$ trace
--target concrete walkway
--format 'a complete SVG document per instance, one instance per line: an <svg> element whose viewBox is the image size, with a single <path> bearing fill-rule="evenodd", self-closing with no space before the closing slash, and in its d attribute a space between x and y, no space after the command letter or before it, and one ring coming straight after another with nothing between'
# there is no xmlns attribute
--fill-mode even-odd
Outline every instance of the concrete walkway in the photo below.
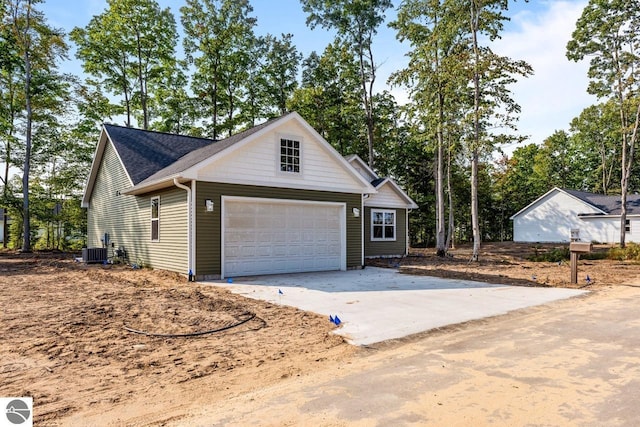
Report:
<svg viewBox="0 0 640 427"><path fill-rule="evenodd" d="M214 282L215 285L229 289L233 292L252 298L295 307L327 316L338 316L342 323L336 333L343 336L353 345L365 345L406 336L436 328L482 318L504 314L510 311L547 303L583 294L587 291L558 288L548 288L495 285L479 282L445 279L427 276L415 276L397 273L398 270L368 267L363 270L295 274L253 277Z"/></svg>

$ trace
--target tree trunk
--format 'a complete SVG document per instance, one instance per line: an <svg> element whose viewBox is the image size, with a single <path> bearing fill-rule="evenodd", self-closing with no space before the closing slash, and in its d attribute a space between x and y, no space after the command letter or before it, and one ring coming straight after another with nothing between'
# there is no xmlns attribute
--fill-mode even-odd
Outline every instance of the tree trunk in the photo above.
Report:
<svg viewBox="0 0 640 427"><path fill-rule="evenodd" d="M447 251L445 231L445 214L443 180L443 148L444 102L443 88L440 79L440 74L441 70L439 60L438 43L436 40L435 64L438 80L437 84L438 108L437 141L436 168L436 255L440 257L444 257ZM438 26L438 20L436 16L435 25Z"/></svg>
<svg viewBox="0 0 640 427"><path fill-rule="evenodd" d="M443 137L441 124L439 124L437 134L436 183L436 256L443 257L446 255L447 249L445 241L445 214L443 180Z"/></svg>
<svg viewBox="0 0 640 427"><path fill-rule="evenodd" d="M480 97L479 66L479 55L478 42L477 38L479 13L476 7L475 0L471 0L471 17L474 60L474 70L473 74L474 92L474 127L471 170L471 210L473 238L473 251L471 261L478 261L481 237L479 225L478 198L478 163L480 139Z"/></svg>
<svg viewBox="0 0 640 427"><path fill-rule="evenodd" d="M454 247L455 242L454 237L455 228L454 219L455 219L454 214L453 200L451 180L451 153L450 142L449 144L447 156L447 180L448 214L448 228L445 247L446 246L447 250Z"/></svg>
<svg viewBox="0 0 640 427"><path fill-rule="evenodd" d="M626 233L625 228L627 209L626 205L628 188L628 182L630 171L627 167L627 165L631 166L632 161L628 156L630 149L627 134L627 128L628 122L625 110L625 97L622 91L623 85L620 69L620 64L619 51L614 49L613 54L615 59L617 80L617 88L616 95L618 99L618 103L622 134L621 172L621 216L620 239L620 247L624 249L625 245Z"/></svg>
<svg viewBox="0 0 640 427"><path fill-rule="evenodd" d="M9 177L11 161L11 143L15 129L16 112L15 105L15 94L16 88L14 84L13 75L9 73L8 78L9 84L8 82L9 115L9 127L7 133L5 163L5 167L3 183L4 183L3 192L3 197L6 204L9 194ZM3 248L7 248L8 244L8 235L9 231L8 226L8 208L8 203L4 206L3 225Z"/></svg>
<svg viewBox="0 0 640 427"><path fill-rule="evenodd" d="M368 165L373 171L374 167L374 129L373 106L373 102L372 98L373 92L373 86L375 79L375 67L373 61L373 54L371 48L371 40L369 40L368 53L368 58L371 67L369 84L367 86L367 75L365 71L366 65L365 63L364 40L359 40L359 54L360 76L362 88L363 103L366 117L367 136L368 146Z"/></svg>
<svg viewBox="0 0 640 427"><path fill-rule="evenodd" d="M7 248L8 242L8 221L7 212L6 205L7 207L8 189L8 183L10 166L11 156L10 158L11 151L10 138L11 138L13 126L11 126L7 140L6 145L5 168L4 175L3 198L5 202L5 206L3 208L3 248Z"/></svg>
<svg viewBox="0 0 640 427"><path fill-rule="evenodd" d="M30 161L32 145L32 117L31 94L30 88L31 84L30 41L30 22L31 0L27 0L27 6L24 39L25 93L26 119L26 130L25 151L24 168L22 181L23 187L23 239L22 252L31 252L30 223L29 186Z"/></svg>
<svg viewBox="0 0 640 427"><path fill-rule="evenodd" d="M149 120L147 103L147 99L146 82L143 75L142 57L140 35L139 33L136 33L136 37L138 62L138 77L140 89L140 99L143 116L143 129L147 130L149 127Z"/></svg>

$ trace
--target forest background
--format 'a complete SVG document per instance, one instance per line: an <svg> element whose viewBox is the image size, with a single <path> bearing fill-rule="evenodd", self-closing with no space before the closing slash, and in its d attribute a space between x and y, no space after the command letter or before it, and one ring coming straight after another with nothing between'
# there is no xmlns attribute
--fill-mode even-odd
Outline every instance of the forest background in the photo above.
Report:
<svg viewBox="0 0 640 427"><path fill-rule="evenodd" d="M625 194L639 187L634 164L638 103L638 3L621 1L510 2L506 0L369 0L257 2L256 10L248 0L191 0L177 1L129 0L81 2L94 16L86 21L60 27L60 15L80 15L65 2L65 13L54 7L57 0L0 0L0 163L2 167L0 205L13 220L4 245L25 250L36 248L78 249L84 243L86 216L79 203L102 122L219 139L289 111L297 111L343 155L357 153L381 175L393 176L421 206L411 214L410 235L413 246L436 246L442 254L454 242L511 240L511 215L554 186L610 194ZM521 27L531 24L531 15L550 20L545 38L501 40L514 15ZM537 58L518 58L515 47L542 41L545 45ZM271 34L260 25L263 16L277 17Z"/></svg>

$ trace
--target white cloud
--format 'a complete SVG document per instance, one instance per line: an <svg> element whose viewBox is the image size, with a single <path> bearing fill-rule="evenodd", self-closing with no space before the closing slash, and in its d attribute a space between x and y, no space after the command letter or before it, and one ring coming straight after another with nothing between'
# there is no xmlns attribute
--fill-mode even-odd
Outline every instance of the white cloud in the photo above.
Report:
<svg viewBox="0 0 640 427"><path fill-rule="evenodd" d="M493 47L495 52L513 59L521 59L527 61L534 69L534 75L520 81L512 87L513 97L522 107L518 128L521 134L532 136L528 142L540 143L556 130L568 129L571 120L580 114L583 109L597 102L596 98L586 93L588 82L588 61L576 63L566 59L566 46L585 5L585 0L578 1L550 1L540 2L533 6L536 10L525 8L513 18L507 29Z"/></svg>

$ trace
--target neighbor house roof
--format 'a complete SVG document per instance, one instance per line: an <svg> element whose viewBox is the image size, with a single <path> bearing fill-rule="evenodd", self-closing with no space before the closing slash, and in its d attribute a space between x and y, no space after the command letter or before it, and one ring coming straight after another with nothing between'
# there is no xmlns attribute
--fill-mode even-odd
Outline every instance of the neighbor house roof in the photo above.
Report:
<svg viewBox="0 0 640 427"><path fill-rule="evenodd" d="M516 217L525 212L552 193L557 192L562 192L594 208L599 213L585 212L579 216L596 216L609 215L616 216L621 214L621 195L605 195L588 192L566 189L555 187L510 217L512 220ZM627 197L627 215L640 215L640 195L636 194L629 194Z"/></svg>
<svg viewBox="0 0 640 427"><path fill-rule="evenodd" d="M610 215L621 215L621 195L605 195L573 190L563 189L567 193L605 212ZM640 195L636 194L627 194L627 214L635 215L640 213Z"/></svg>

